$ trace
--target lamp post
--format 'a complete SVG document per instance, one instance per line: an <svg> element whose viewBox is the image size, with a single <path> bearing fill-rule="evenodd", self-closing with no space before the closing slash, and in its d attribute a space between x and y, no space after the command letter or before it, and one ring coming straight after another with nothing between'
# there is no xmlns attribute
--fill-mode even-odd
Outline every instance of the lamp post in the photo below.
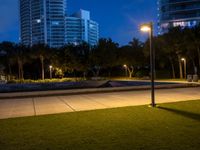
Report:
<svg viewBox="0 0 200 150"><path fill-rule="evenodd" d="M156 106L155 99L155 53L153 47L153 22L148 22L150 23L143 24L140 26L140 30L143 32L147 32L149 33L150 47L150 60L151 76L151 106L154 107Z"/></svg>
<svg viewBox="0 0 200 150"><path fill-rule="evenodd" d="M182 58L181 60L183 61L184 65L184 74L186 80L187 78L187 62L186 58Z"/></svg>
<svg viewBox="0 0 200 150"><path fill-rule="evenodd" d="M127 65L126 64L122 66L125 68L125 76L127 77L128 76Z"/></svg>
<svg viewBox="0 0 200 150"><path fill-rule="evenodd" d="M49 65L50 75L50 79L52 79L52 68L54 67L50 66Z"/></svg>

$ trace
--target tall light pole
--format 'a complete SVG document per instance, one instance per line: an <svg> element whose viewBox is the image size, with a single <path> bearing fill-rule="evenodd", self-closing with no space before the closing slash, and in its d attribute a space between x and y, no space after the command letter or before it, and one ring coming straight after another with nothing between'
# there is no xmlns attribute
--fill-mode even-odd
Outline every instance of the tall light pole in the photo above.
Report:
<svg viewBox="0 0 200 150"><path fill-rule="evenodd" d="M150 23L143 24L140 26L140 30L143 32L147 32L149 33L150 49L150 60L151 76L151 106L154 107L156 106L155 99L155 53L153 47L153 22L148 22Z"/></svg>
<svg viewBox="0 0 200 150"><path fill-rule="evenodd" d="M54 67L50 66L49 65L50 75L50 79L52 79L52 68Z"/></svg>
<svg viewBox="0 0 200 150"><path fill-rule="evenodd" d="M186 58L182 58L181 60L183 61L184 65L184 74L186 80L187 78L187 62Z"/></svg>

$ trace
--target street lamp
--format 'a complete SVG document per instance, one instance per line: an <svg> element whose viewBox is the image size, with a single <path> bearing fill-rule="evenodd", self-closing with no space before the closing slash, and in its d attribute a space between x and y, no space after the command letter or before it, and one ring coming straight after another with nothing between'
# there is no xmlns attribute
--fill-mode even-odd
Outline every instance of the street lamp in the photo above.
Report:
<svg viewBox="0 0 200 150"><path fill-rule="evenodd" d="M184 65L184 74L186 80L187 78L187 62L186 58L182 58L181 60L183 61Z"/></svg>
<svg viewBox="0 0 200 150"><path fill-rule="evenodd" d="M150 23L143 24L140 26L140 30L143 32L147 32L149 33L150 47L150 59L151 75L151 99L152 103L151 101L151 106L154 107L156 106L155 99L155 53L153 47L153 22L148 22Z"/></svg>
<svg viewBox="0 0 200 150"><path fill-rule="evenodd" d="M50 66L49 65L50 75L50 79L52 79L52 68L54 67Z"/></svg>
<svg viewBox="0 0 200 150"><path fill-rule="evenodd" d="M127 68L128 70L128 67L125 63L123 66L125 69L125 74L126 78L128 74Z"/></svg>

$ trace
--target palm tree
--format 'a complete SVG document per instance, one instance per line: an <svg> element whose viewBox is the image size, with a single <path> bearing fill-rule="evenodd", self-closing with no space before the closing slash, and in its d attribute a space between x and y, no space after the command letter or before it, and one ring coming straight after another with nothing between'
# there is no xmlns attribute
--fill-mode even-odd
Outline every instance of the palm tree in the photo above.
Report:
<svg viewBox="0 0 200 150"><path fill-rule="evenodd" d="M7 65L6 65L8 68L8 75L9 73L8 79L10 79L10 74L11 76L13 72L12 71L12 65L14 65L16 63L18 66L18 78L19 80L23 80L24 78L24 74L23 65L27 62L28 58L28 48L25 46L21 44L17 44L9 42L4 42L0 44L0 50L5 52L6 61Z"/></svg>
<svg viewBox="0 0 200 150"><path fill-rule="evenodd" d="M51 55L51 50L48 45L42 44L35 44L37 45L33 45L32 48L32 57L36 59L39 59L41 64L41 77L43 81L45 77L45 73L44 64L45 59L49 58Z"/></svg>
<svg viewBox="0 0 200 150"><path fill-rule="evenodd" d="M182 29L180 28L182 27L177 27L169 29L169 32L165 34L166 38L165 39L168 44L175 53L177 55L179 67L180 78L183 79L183 73L182 62L181 57L182 59L183 52L185 48L184 47L184 41L183 36L184 38L184 33Z"/></svg>
<svg viewBox="0 0 200 150"><path fill-rule="evenodd" d="M196 75L197 71L196 73L197 69L196 61L197 59L195 58L198 58L198 49L200 40L198 43L198 39L195 34L195 31L197 27L190 29L188 28L184 29L184 38L183 36L184 40L185 54L186 55L188 59L186 60L190 60L193 67L194 72Z"/></svg>
<svg viewBox="0 0 200 150"><path fill-rule="evenodd" d="M14 46L16 44L9 42L2 42L0 45L0 51L3 53L5 53L4 58L5 58L5 62L6 62L5 66L7 66L8 70L8 80L10 80L10 76L11 76L13 72L12 71L12 64L14 64L13 58Z"/></svg>
<svg viewBox="0 0 200 150"><path fill-rule="evenodd" d="M140 39L134 38L133 37L132 41L129 42L129 45L133 48L137 49L142 47L144 44L140 41L138 40Z"/></svg>
<svg viewBox="0 0 200 150"><path fill-rule="evenodd" d="M200 23L199 25L192 28L193 29L187 30L189 31L189 35L187 39L188 40L187 43L191 46L192 46L193 49L196 49L198 61L199 68L200 70Z"/></svg>
<svg viewBox="0 0 200 150"><path fill-rule="evenodd" d="M117 62L117 50L119 46L119 44L114 42L110 39L100 39L97 46L93 47L90 54L90 63L94 76L98 76L99 74L101 69L107 69L109 70L108 73L110 77L111 71L110 69L114 66L116 66Z"/></svg>
<svg viewBox="0 0 200 150"><path fill-rule="evenodd" d="M24 78L24 70L23 68L25 67L23 67L25 63L29 60L28 55L29 55L29 51L28 47L20 43L21 44L15 44L13 50L13 60L17 63L18 67L18 78L19 80L23 80Z"/></svg>
<svg viewBox="0 0 200 150"><path fill-rule="evenodd" d="M136 67L140 67L144 65L145 61L145 57L143 51L143 43L139 41L140 40L134 38L130 43L129 41L129 45L123 46L118 50L118 57L117 59L118 65L122 66L123 64L127 69L129 74L129 78L132 78Z"/></svg>
<svg viewBox="0 0 200 150"><path fill-rule="evenodd" d="M156 46L157 54L159 50L160 53L162 54L158 57L162 59L160 60L165 60L163 59L167 58L171 66L172 78L174 79L176 78L175 67L175 57L174 57L176 54L173 48L170 44L169 42L168 44L168 39L166 38L168 38L167 34L166 34L159 36L155 38L155 42L154 42Z"/></svg>

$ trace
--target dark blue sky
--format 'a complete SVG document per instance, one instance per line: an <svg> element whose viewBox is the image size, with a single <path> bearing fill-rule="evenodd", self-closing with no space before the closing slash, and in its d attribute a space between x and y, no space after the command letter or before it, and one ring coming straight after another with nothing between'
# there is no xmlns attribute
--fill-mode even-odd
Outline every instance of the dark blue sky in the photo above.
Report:
<svg viewBox="0 0 200 150"><path fill-rule="evenodd" d="M157 10L156 5L156 0L68 0L68 12L71 13L80 9L85 9L90 11L92 19L98 22L100 26L100 37L106 37L104 38L110 37L115 41L121 44L126 44L134 37L141 38L139 39L144 39L145 35L141 33L138 28L139 24L144 22L153 21L156 23ZM19 21L18 0L0 0L0 41L13 41L18 42L19 36Z"/></svg>

